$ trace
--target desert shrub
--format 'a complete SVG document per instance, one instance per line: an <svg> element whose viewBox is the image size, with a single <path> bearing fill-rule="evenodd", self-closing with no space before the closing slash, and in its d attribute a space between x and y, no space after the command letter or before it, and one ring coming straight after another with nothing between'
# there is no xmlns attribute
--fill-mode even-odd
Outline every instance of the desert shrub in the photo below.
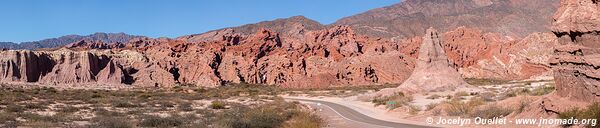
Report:
<svg viewBox="0 0 600 128"><path fill-rule="evenodd" d="M286 120L286 117L279 111L275 109L260 109L256 110L252 109L250 111L246 112L244 116L246 121L248 122L246 126L253 128L255 128L262 127L260 128L276 126L282 123Z"/></svg>
<svg viewBox="0 0 600 128"><path fill-rule="evenodd" d="M225 102L219 101L212 101L210 105L210 108L215 109L225 109Z"/></svg>
<svg viewBox="0 0 600 128"><path fill-rule="evenodd" d="M439 105L441 103L431 103L427 105L426 106L426 110L428 111L433 109Z"/></svg>
<svg viewBox="0 0 600 128"><path fill-rule="evenodd" d="M180 126L185 122L181 119L176 117L166 117L150 116L146 116L139 124L139 126L146 127L162 127L160 128L167 127L176 127Z"/></svg>
<svg viewBox="0 0 600 128"><path fill-rule="evenodd" d="M462 91L455 93L454 96L457 97L469 96L470 94L469 93L464 91Z"/></svg>
<svg viewBox="0 0 600 128"><path fill-rule="evenodd" d="M477 117L486 118L501 117L507 116L509 114L513 112L513 110L509 108L506 108L498 106L494 104L481 108L479 109L477 109L471 113L471 117Z"/></svg>
<svg viewBox="0 0 600 128"><path fill-rule="evenodd" d="M64 121L64 118L61 116L48 116L36 114L34 113L26 112L24 113L20 113L19 116L29 121L38 121L53 122L57 122Z"/></svg>
<svg viewBox="0 0 600 128"><path fill-rule="evenodd" d="M479 97L483 99L485 101L490 102L495 101L495 99L496 95L494 93L490 92L486 92L482 93L479 93L478 96Z"/></svg>
<svg viewBox="0 0 600 128"><path fill-rule="evenodd" d="M319 116L309 112L305 112L303 111L298 113L297 114L297 115L291 118L289 122L283 127L288 128L321 128L324 123L324 120Z"/></svg>
<svg viewBox="0 0 600 128"><path fill-rule="evenodd" d="M417 113L421 111L421 108L417 106L413 105L408 105L409 109L409 114L414 115L419 114Z"/></svg>
<svg viewBox="0 0 600 128"><path fill-rule="evenodd" d="M94 128L132 128L131 122L126 121L129 119L127 119L114 117L100 116L98 117L92 118L90 122L91 123L89 127Z"/></svg>
<svg viewBox="0 0 600 128"><path fill-rule="evenodd" d="M520 101L519 105L516 111L518 112L516 113L520 113L523 112L528 105L529 105L528 101L524 100L525 101Z"/></svg>
<svg viewBox="0 0 600 128"><path fill-rule="evenodd" d="M80 110L80 108L69 105L68 105L66 106L65 106L60 109L59 108L59 112L69 113L73 113L76 112Z"/></svg>
<svg viewBox="0 0 600 128"><path fill-rule="evenodd" d="M532 95L538 96L548 94L554 91L555 89L555 87L551 86L542 86L534 88L531 92L531 96Z"/></svg>
<svg viewBox="0 0 600 128"><path fill-rule="evenodd" d="M443 97L437 94L434 94L430 96L425 99L437 99Z"/></svg>
<svg viewBox="0 0 600 128"><path fill-rule="evenodd" d="M508 91L507 91L505 95L508 97L514 97L520 95L528 95L532 92L528 89L524 88L515 88L517 89L512 89Z"/></svg>
<svg viewBox="0 0 600 128"><path fill-rule="evenodd" d="M112 103L113 106L119 108L130 108L139 107L139 105L134 104L130 102L122 100L114 100Z"/></svg>
<svg viewBox="0 0 600 128"><path fill-rule="evenodd" d="M14 104L11 104L7 106L5 110L7 112L17 112L15 113L24 112L26 109L22 106Z"/></svg>
<svg viewBox="0 0 600 128"><path fill-rule="evenodd" d="M96 115L103 116L114 117L118 117L125 116L125 114L118 112L114 111L110 111L102 108L96 108L92 110L94 111Z"/></svg>
<svg viewBox="0 0 600 128"><path fill-rule="evenodd" d="M273 102L271 102L251 108L243 106L236 106L231 109L225 111L217 116L217 125L221 127L230 128L263 128L282 127L285 122L295 117L300 116L303 112L296 110L299 109L297 102L286 102L280 98L275 98Z"/></svg>
<svg viewBox="0 0 600 128"><path fill-rule="evenodd" d="M600 104L598 103L594 103L589 105L585 108L575 108L565 111L559 113L558 116L561 119L568 119L573 118L581 120L586 119L600 119ZM567 124L564 126L569 126L572 124ZM586 126L589 127L593 127L591 126ZM594 127L598 127L597 125Z"/></svg>
<svg viewBox="0 0 600 128"><path fill-rule="evenodd" d="M0 124L5 124L9 122L14 122L16 121L16 117L18 117L14 114L5 112L0 112Z"/></svg>
<svg viewBox="0 0 600 128"><path fill-rule="evenodd" d="M475 86L480 85L478 86L485 85L495 85L506 84L510 82L511 81L506 80L496 79L487 79L471 78L465 78L465 81L468 83L472 85L477 85Z"/></svg>
<svg viewBox="0 0 600 128"><path fill-rule="evenodd" d="M47 108L48 107L40 103L26 103L24 106L25 109L31 109L42 110Z"/></svg>
<svg viewBox="0 0 600 128"><path fill-rule="evenodd" d="M193 111L192 103L184 102L186 103L183 103L179 104L178 108L180 109L178 110L187 111Z"/></svg>
<svg viewBox="0 0 600 128"><path fill-rule="evenodd" d="M386 108L390 109L394 109L400 107L401 107L404 105L408 105L409 103L410 102L414 100L412 96L406 96L402 93L400 92L390 96L377 97L371 100L375 104L375 106L384 105L386 105Z"/></svg>
<svg viewBox="0 0 600 128"><path fill-rule="evenodd" d="M470 113L478 106L484 104L484 102L482 99L478 98L474 98L467 102L465 102L458 100L452 100L445 102L450 105L445 109L445 110L449 116L469 116Z"/></svg>

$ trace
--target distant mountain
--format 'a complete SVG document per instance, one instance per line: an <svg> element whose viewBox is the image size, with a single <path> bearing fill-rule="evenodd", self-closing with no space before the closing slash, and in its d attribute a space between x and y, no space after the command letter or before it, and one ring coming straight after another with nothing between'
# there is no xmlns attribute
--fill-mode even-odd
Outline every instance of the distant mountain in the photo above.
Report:
<svg viewBox="0 0 600 128"><path fill-rule="evenodd" d="M7 42L0 42L0 48L13 49L28 49L51 48L60 47L65 45L71 43L81 40L87 40L100 41L106 43L125 42L135 38L141 38L145 36L138 36L130 35L123 33L95 33L93 34L84 36L76 35L69 35L56 38L46 39L38 41L17 43Z"/></svg>
<svg viewBox="0 0 600 128"><path fill-rule="evenodd" d="M267 28L272 31L279 33L284 34L294 33L300 29L311 30L318 30L326 28L323 25L316 21L307 18L303 16L292 16L294 17L284 18L278 19L270 21L264 21L257 23L252 24L248 24L236 27L231 27L234 31L246 34L252 34L262 28Z"/></svg>
<svg viewBox="0 0 600 128"><path fill-rule="evenodd" d="M266 29L283 35L287 35L292 37L303 36L304 32L309 31L325 29L326 27L318 22L307 18L303 16L292 16L294 17L276 19L271 21L266 21L234 27L225 28L206 32L205 33L189 35L178 37L180 39L186 39L191 42L206 41L212 40L216 38L219 38L224 35L237 34L244 34L246 35L255 33L261 29Z"/></svg>
<svg viewBox="0 0 600 128"><path fill-rule="evenodd" d="M343 18L334 23L333 25L349 25L360 34L371 36L390 38L407 38L422 35L428 27L433 27L443 32L453 30L461 26L480 29L486 32L495 32L510 36L523 37L533 32L549 31L549 24L553 14L557 9L560 0L407 0L400 3L386 7L374 9L363 13Z"/></svg>

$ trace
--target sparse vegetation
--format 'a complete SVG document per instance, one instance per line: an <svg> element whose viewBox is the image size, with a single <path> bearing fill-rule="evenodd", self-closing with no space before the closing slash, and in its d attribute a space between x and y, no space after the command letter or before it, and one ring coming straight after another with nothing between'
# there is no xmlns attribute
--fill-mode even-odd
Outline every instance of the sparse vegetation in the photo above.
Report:
<svg viewBox="0 0 600 128"><path fill-rule="evenodd" d="M225 103L221 101L213 101L210 106L210 108L215 109L225 109Z"/></svg>
<svg viewBox="0 0 600 128"><path fill-rule="evenodd" d="M459 100L456 99L448 101L445 103L449 105L445 110L449 116L460 116L467 117L476 107L484 104L484 103L483 99L479 98L474 98L466 102Z"/></svg>
<svg viewBox="0 0 600 128"><path fill-rule="evenodd" d="M414 100L412 96L406 96L402 93L400 92L393 95L380 97L375 97L377 98L372 99L372 101L375 105L376 106L382 105L386 105L386 108L391 109L393 109L404 106L405 105L409 105L409 101L410 102Z"/></svg>
<svg viewBox="0 0 600 128"><path fill-rule="evenodd" d="M303 111L299 111L296 116L292 117L287 124L284 125L285 128L320 128L325 124L324 120L320 117L314 114L307 112Z"/></svg>
<svg viewBox="0 0 600 128"><path fill-rule="evenodd" d="M484 85L495 85L506 84L510 82L511 81L506 80L494 79L486 79L470 78L465 78L465 81L470 84L473 85L479 86Z"/></svg>
<svg viewBox="0 0 600 128"><path fill-rule="evenodd" d="M298 110L298 102L286 102L281 99L275 99L275 101L262 105L253 108L243 107L237 106L222 113L217 117L218 123L217 121L218 126L222 127L231 128L261 128L280 127L284 126L290 127L315 126L320 126L322 121L318 118L312 119L305 119L311 117L319 117L314 115L310 116L305 114L311 114L304 111ZM293 121L316 121L308 124L291 123L287 124L284 123L288 120Z"/></svg>
<svg viewBox="0 0 600 128"><path fill-rule="evenodd" d="M434 95L430 95L430 96L426 98L429 99L437 99L443 97L437 94L432 94Z"/></svg>
<svg viewBox="0 0 600 128"><path fill-rule="evenodd" d="M537 87L535 88L531 91L531 95L539 96L541 95L545 95L550 93L554 91L555 89L555 87L553 86L548 86L544 85L544 86Z"/></svg>
<svg viewBox="0 0 600 128"><path fill-rule="evenodd" d="M409 114L414 115L418 114L418 112L422 111L420 110L422 109L417 106L413 105L408 105L409 110Z"/></svg>
<svg viewBox="0 0 600 128"><path fill-rule="evenodd" d="M178 127L183 125L184 121L178 117L167 117L149 116L145 116L141 122L140 121L139 126L146 127L162 127L160 128L169 127Z"/></svg>
<svg viewBox="0 0 600 128"><path fill-rule="evenodd" d="M558 115L558 117L562 119L568 119L573 118L581 120L586 119L600 119L600 104L598 103L593 103L584 108L573 108L573 109L561 112ZM571 126L569 125L565 125L566 127ZM593 127L591 126L586 126L589 127ZM599 126L594 126L597 127Z"/></svg>
<svg viewBox="0 0 600 128"><path fill-rule="evenodd" d="M471 117L478 117L490 119L490 118L499 117L499 118L504 117L513 112L515 110L513 110L509 108L501 107L495 104L491 104L489 105L479 109L477 109L471 113Z"/></svg>
<svg viewBox="0 0 600 128"><path fill-rule="evenodd" d="M118 90L81 90L77 89L59 90L45 87L39 88L0 88L0 127L15 127L19 126L30 127L80 127L103 128L109 127L114 128L145 127L191 127L195 128L210 127L225 127L230 125L221 125L221 120L237 122L242 121L243 126L256 127L318 127L322 126L322 120L312 113L303 109L298 103L286 102L274 95L279 93L279 89L267 86L251 85L230 85L225 87L213 88L207 88L182 86L172 90L147 88ZM244 114L240 116L224 116L234 114L236 110L243 110ZM245 102L251 102L251 104L241 104ZM205 102L209 102L207 106Z"/></svg>
<svg viewBox="0 0 600 128"><path fill-rule="evenodd" d="M95 128L131 128L133 127L130 122L127 122L127 119L117 117L113 117L99 116L101 117L96 117L91 120L91 124L90 127Z"/></svg>

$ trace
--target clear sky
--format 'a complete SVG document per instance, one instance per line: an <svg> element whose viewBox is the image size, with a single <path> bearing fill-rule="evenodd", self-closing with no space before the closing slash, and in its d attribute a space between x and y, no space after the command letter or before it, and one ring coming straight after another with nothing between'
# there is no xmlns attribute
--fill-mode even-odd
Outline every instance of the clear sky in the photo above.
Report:
<svg viewBox="0 0 600 128"><path fill-rule="evenodd" d="M262 21L301 15L317 21L323 24L330 24L343 17L360 13L372 9L397 3L401 0L0 0L0 42L17 42L32 41L72 34L86 35L98 32L124 32L129 34L153 37L176 37L184 35L200 33L216 29L235 26Z"/></svg>

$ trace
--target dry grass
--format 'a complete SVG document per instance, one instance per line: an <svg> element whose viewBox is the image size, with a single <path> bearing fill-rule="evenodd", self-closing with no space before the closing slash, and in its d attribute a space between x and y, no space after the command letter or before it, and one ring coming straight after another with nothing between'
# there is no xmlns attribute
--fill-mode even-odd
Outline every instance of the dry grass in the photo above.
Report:
<svg viewBox="0 0 600 128"><path fill-rule="evenodd" d="M559 113L558 116L561 119L567 119L574 118L579 120L588 119L600 119L600 104L598 103L594 103L589 105L585 108L575 108L565 111ZM570 125L563 125L566 127L572 126ZM589 125L585 127L593 127ZM597 124L594 127L599 127Z"/></svg>
<svg viewBox="0 0 600 128"><path fill-rule="evenodd" d="M473 85L477 86L488 85L495 85L506 84L510 82L511 81L506 80L494 79L486 79L470 78L465 78L465 81L470 84Z"/></svg>
<svg viewBox="0 0 600 128"><path fill-rule="evenodd" d="M298 112L298 114L290 119L284 126L284 128L320 128L325 124L324 120L320 117L312 113L304 111L300 111L302 112Z"/></svg>
<svg viewBox="0 0 600 128"><path fill-rule="evenodd" d="M451 100L446 102L449 106L446 108L445 109L446 113L450 116L457 116L468 117L471 112L478 106L483 105L484 103L483 99L479 98L474 98L470 100L466 102L465 102L458 100Z"/></svg>
<svg viewBox="0 0 600 128"><path fill-rule="evenodd" d="M0 88L0 123L0 127L15 127L19 126L32 127L81 127L102 128L113 127L118 128L141 127L187 127L191 128L206 127L218 127L221 120L238 121L246 122L244 126L256 127L283 126L292 119L298 122L307 122L305 119L315 117L311 112L307 115L303 115L298 103L285 102L280 98L273 98L279 93L278 89L270 87L258 87L258 85L242 85L238 87L232 85L227 87L214 88L178 87L171 90L149 89L114 90L59 90L51 88L33 88L29 89L13 88ZM245 105L223 101L243 97L248 97L253 104ZM228 116L223 116L235 113L235 109L245 110L244 115ZM217 101L207 105L203 105L205 101ZM75 125L74 121L83 121ZM298 125L290 123L289 127Z"/></svg>
<svg viewBox="0 0 600 128"><path fill-rule="evenodd" d="M390 96L377 97L371 100L371 102L373 102L375 106L384 105L386 105L386 108L391 109L393 109L404 106L405 105L409 105L410 102L414 100L414 99L411 95L407 96L400 92Z"/></svg>
<svg viewBox="0 0 600 128"><path fill-rule="evenodd" d="M491 104L479 109L477 109L471 113L471 117L479 117L489 119L496 117L502 118L513 112L514 110L507 108L501 107L495 104Z"/></svg>

